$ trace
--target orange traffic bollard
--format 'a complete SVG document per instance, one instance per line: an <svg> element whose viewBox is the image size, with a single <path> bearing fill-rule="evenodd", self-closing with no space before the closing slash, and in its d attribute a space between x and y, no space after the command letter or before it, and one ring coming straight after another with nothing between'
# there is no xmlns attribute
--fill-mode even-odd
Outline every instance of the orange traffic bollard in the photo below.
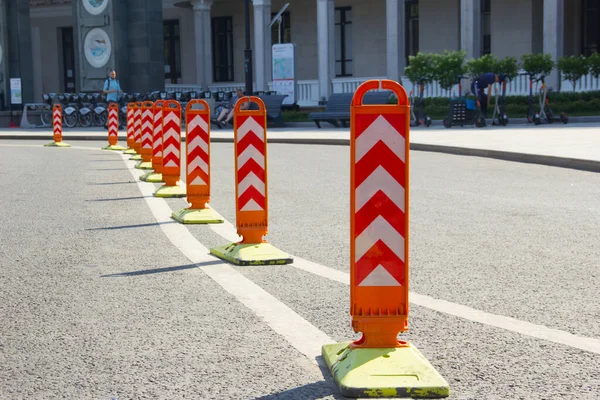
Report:
<svg viewBox="0 0 600 400"><path fill-rule="evenodd" d="M126 150L124 147L118 146L118 132L119 116L118 118L119 109L117 104L112 103L109 107L108 114L108 141L109 145L101 149L108 150L119 151Z"/></svg>
<svg viewBox="0 0 600 400"><path fill-rule="evenodd" d="M55 104L52 109L53 131L53 136L54 142L44 145L46 147L70 147L70 145L62 142L62 108L60 104Z"/></svg>
<svg viewBox="0 0 600 400"><path fill-rule="evenodd" d="M141 143L141 153L142 161L135 167L139 169L152 169L153 138L154 118L154 103L150 101L144 101L142 104L142 120Z"/></svg>
<svg viewBox="0 0 600 400"><path fill-rule="evenodd" d="M128 149L123 153L135 155L134 142L135 144L135 103L132 102L127 104L127 143Z"/></svg>
<svg viewBox="0 0 600 400"><path fill-rule="evenodd" d="M152 166L153 170L141 176L139 180L156 183L163 182L162 175L162 155L163 147L162 143L163 139L163 117L162 119L163 112L164 100L157 100L153 106L153 132L152 155Z"/></svg>
<svg viewBox="0 0 600 400"><path fill-rule="evenodd" d="M252 96L239 99L234 108L234 118L236 205L236 216L237 232L242 238L241 242L226 245L211 249L211 253L218 257L239 265L259 265L288 264L293 262L292 257L268 243L264 237L268 231L267 155L266 109L262 100L257 97ZM258 104L258 110L241 110L240 106L246 102Z"/></svg>
<svg viewBox="0 0 600 400"><path fill-rule="evenodd" d="M134 111L134 137L133 148L135 151L135 155L129 159L132 160L142 160L141 154L142 140L141 142L142 134L142 103L136 101Z"/></svg>
<svg viewBox="0 0 600 400"><path fill-rule="evenodd" d="M194 99L187 104L186 111L186 144L187 154L186 183L187 199L190 206L177 213L173 213L172 217L180 222L201 224L212 223L221 223L225 220L216 214L213 210L207 207L210 199L210 107L206 101Z"/></svg>
<svg viewBox="0 0 600 400"><path fill-rule="evenodd" d="M178 101L169 100L164 102L163 109L163 154L162 177L165 184L155 192L154 196L161 197L185 197L185 187L181 186L180 177L181 136L181 107Z"/></svg>
<svg viewBox="0 0 600 400"><path fill-rule="evenodd" d="M351 207L350 286L350 311L354 332L362 332L362 337L356 341L322 346L322 354L343 395L353 397L448 397L449 387L445 380L412 344L398 340L398 333L408 330L409 292L408 244L409 224L409 155L410 109L405 90L399 83L389 80L370 80L359 86L354 95L351 107L351 167L350 203ZM391 90L398 99L398 105L363 105L363 97L368 90Z"/></svg>

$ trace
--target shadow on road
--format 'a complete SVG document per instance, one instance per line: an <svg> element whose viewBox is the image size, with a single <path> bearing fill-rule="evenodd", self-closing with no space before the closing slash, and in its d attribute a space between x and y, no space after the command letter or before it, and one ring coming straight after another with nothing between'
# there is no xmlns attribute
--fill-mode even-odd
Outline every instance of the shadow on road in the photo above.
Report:
<svg viewBox="0 0 600 400"><path fill-rule="evenodd" d="M133 225L117 226L112 227L92 228L87 228L84 230L88 231L107 230L116 230L134 228L139 228L155 226L161 226L159 225L178 223L177 221L169 221L167 222L156 223L140 224Z"/></svg>
<svg viewBox="0 0 600 400"><path fill-rule="evenodd" d="M135 181L128 181L126 182L112 182L94 183L88 183L88 185L94 185L92 186L103 185L110 185L127 184L131 184L138 183Z"/></svg>
<svg viewBox="0 0 600 400"><path fill-rule="evenodd" d="M104 199L99 199L85 200L88 202L94 202L113 201L127 200L144 199L149 197L153 197L151 196L136 196L134 197L112 198Z"/></svg>
<svg viewBox="0 0 600 400"><path fill-rule="evenodd" d="M216 260L214 261L204 262L202 263L185 265L172 267L168 267L153 269L120 273L114 274L105 275L101 275L101 277L127 277L149 275L168 272L172 272L191 269L199 268L205 266L221 264L224 262L220 260Z"/></svg>
<svg viewBox="0 0 600 400"><path fill-rule="evenodd" d="M130 170L127 168L90 168L90 170L101 171L115 171L126 170Z"/></svg>

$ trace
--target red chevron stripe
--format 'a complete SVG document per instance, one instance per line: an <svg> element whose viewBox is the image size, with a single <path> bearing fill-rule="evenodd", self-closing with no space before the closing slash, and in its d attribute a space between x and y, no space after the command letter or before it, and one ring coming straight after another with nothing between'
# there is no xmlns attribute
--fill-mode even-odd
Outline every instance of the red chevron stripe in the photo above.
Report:
<svg viewBox="0 0 600 400"><path fill-rule="evenodd" d="M207 153L203 150L201 148L197 148L190 153L188 154L188 158L190 161L193 160L198 157L208 164L209 162L209 157Z"/></svg>
<svg viewBox="0 0 600 400"><path fill-rule="evenodd" d="M234 118L237 118L236 123L237 121L237 127L239 127L249 118L253 118L264 130L265 125L264 120L265 118L262 116L238 116Z"/></svg>
<svg viewBox="0 0 600 400"><path fill-rule="evenodd" d="M405 285L405 263L399 258L396 255L383 241L379 240L375 244L364 256L355 263L355 281L358 286L378 265L382 265L401 285Z"/></svg>
<svg viewBox="0 0 600 400"><path fill-rule="evenodd" d="M198 168L197 168L188 173L188 182L192 183L194 179L199 176L204 182L208 183L209 181L209 175L205 173L202 169Z"/></svg>
<svg viewBox="0 0 600 400"><path fill-rule="evenodd" d="M250 159L239 169L237 177L238 183L242 181L248 174L252 172L260 179L265 183L265 171L254 159Z"/></svg>
<svg viewBox="0 0 600 400"><path fill-rule="evenodd" d="M401 133L404 129L405 123L405 116L401 114L361 114L356 117L355 122L355 129L356 133L355 137L358 138L375 120L381 116L383 117L399 132L398 135L401 135Z"/></svg>
<svg viewBox="0 0 600 400"><path fill-rule="evenodd" d="M265 152L265 144L255 135L257 134L252 134L248 133L242 140L237 143L237 154L238 156L244 152L251 144L264 156Z"/></svg>
<svg viewBox="0 0 600 400"><path fill-rule="evenodd" d="M176 154L172 153L167 153L163 158L163 166L169 162L172 161L176 163L179 168L180 166L180 159Z"/></svg>
<svg viewBox="0 0 600 400"><path fill-rule="evenodd" d="M201 138L204 142L208 143L209 141L209 137L208 132L204 131L199 127L195 129L194 129L189 132L187 136L189 137L189 142L191 142L197 137Z"/></svg>
<svg viewBox="0 0 600 400"><path fill-rule="evenodd" d="M401 159L397 157L391 149L387 145L380 141L355 165L355 188L359 187L362 182L370 176L377 167L381 166L398 182L405 188L405 173L404 175L405 166Z"/></svg>
<svg viewBox="0 0 600 400"><path fill-rule="evenodd" d="M357 237L380 215L397 231L405 238L405 215L387 195L383 191L378 191L355 215L355 237Z"/></svg>
<svg viewBox="0 0 600 400"><path fill-rule="evenodd" d="M181 144L180 140L176 139L178 138L172 138L172 137L163 140L163 149L165 149L169 146L171 145L175 145L176 147L180 148Z"/></svg>
<svg viewBox="0 0 600 400"><path fill-rule="evenodd" d="M242 209L250 200L254 200L261 208L265 209L265 197L253 186L249 186L243 193L239 195L238 202L238 209Z"/></svg>

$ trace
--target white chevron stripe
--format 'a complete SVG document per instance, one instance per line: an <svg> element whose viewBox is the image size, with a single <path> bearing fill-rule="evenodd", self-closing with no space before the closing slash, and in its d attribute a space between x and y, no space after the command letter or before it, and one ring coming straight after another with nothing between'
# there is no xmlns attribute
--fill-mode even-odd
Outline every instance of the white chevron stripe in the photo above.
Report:
<svg viewBox="0 0 600 400"><path fill-rule="evenodd" d="M180 125L180 118L173 112L167 112L166 116L164 116L163 121L163 125L167 125L169 122L173 122L177 125Z"/></svg>
<svg viewBox="0 0 600 400"><path fill-rule="evenodd" d="M239 183L238 188L239 197L241 197L244 192L251 186L253 186L265 197L265 183L258 177L252 172L251 172Z"/></svg>
<svg viewBox="0 0 600 400"><path fill-rule="evenodd" d="M240 170L245 163L250 159L254 159L264 170L265 166L265 162L264 157L253 145L249 145L238 157L238 170Z"/></svg>
<svg viewBox="0 0 600 400"><path fill-rule="evenodd" d="M197 136L188 144L188 153L191 153L198 148L201 148L204 152L208 154L208 145L201 137Z"/></svg>
<svg viewBox="0 0 600 400"><path fill-rule="evenodd" d="M163 140L166 142L168 139L173 138L177 139L179 142L179 134L174 129L170 129L163 133Z"/></svg>
<svg viewBox="0 0 600 400"><path fill-rule="evenodd" d="M360 260L373 246L378 240L381 240L404 262L405 240L382 216L378 216L355 240L355 261Z"/></svg>
<svg viewBox="0 0 600 400"><path fill-rule="evenodd" d="M145 121L142 126L143 129L145 130L149 130L151 133L153 128L153 123L150 121Z"/></svg>
<svg viewBox="0 0 600 400"><path fill-rule="evenodd" d="M177 167L177 162L176 164L173 160L169 160L165 165L164 163L164 167Z"/></svg>
<svg viewBox="0 0 600 400"><path fill-rule="evenodd" d="M399 282L381 265L379 265L357 286L401 286Z"/></svg>
<svg viewBox="0 0 600 400"><path fill-rule="evenodd" d="M381 140L403 161L405 161L405 138L381 115L356 139L355 148L356 162L358 162L365 154L369 152L376 143Z"/></svg>
<svg viewBox="0 0 600 400"><path fill-rule="evenodd" d="M378 190L383 191L404 213L405 209L405 190L382 166L378 166L375 170L355 191L355 212L358 212L373 196Z"/></svg>
<svg viewBox="0 0 600 400"><path fill-rule="evenodd" d="M206 162L199 157L195 158L189 162L188 166L188 170L191 171L196 170L194 169L199 168L203 170L207 175L208 173L208 166Z"/></svg>
<svg viewBox="0 0 600 400"><path fill-rule="evenodd" d="M57 115L54 117L54 122L60 122L61 120L61 116Z"/></svg>
<svg viewBox="0 0 600 400"><path fill-rule="evenodd" d="M178 148L173 144L172 144L167 147L163 149L165 156L171 154L175 154L179 159L180 153L180 152Z"/></svg>
<svg viewBox="0 0 600 400"><path fill-rule="evenodd" d="M198 127L200 127L203 131L208 132L208 125L206 121L198 115L197 114L188 124L188 131L190 132L194 129Z"/></svg>
<svg viewBox="0 0 600 400"><path fill-rule="evenodd" d="M261 211L264 209L258 205L252 198L250 201L248 201L244 207L239 210L241 211Z"/></svg>
<svg viewBox="0 0 600 400"><path fill-rule="evenodd" d="M146 119L152 119L153 115L153 111L151 110L144 110L143 113L143 118Z"/></svg>
<svg viewBox="0 0 600 400"><path fill-rule="evenodd" d="M206 185L206 182L199 176L198 176L188 185L195 186L201 186Z"/></svg>
<svg viewBox="0 0 600 400"><path fill-rule="evenodd" d="M237 129L238 142L241 141L246 134L251 131L262 141L264 142L264 130L258 123L254 118L250 117Z"/></svg>

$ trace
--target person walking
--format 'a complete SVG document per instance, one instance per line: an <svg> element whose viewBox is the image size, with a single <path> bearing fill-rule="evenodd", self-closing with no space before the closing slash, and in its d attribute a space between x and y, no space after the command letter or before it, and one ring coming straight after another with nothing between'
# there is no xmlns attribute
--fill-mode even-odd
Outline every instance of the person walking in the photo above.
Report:
<svg viewBox="0 0 600 400"><path fill-rule="evenodd" d="M108 79L104 82L103 93L106 94L106 97L108 105L114 103L119 107L119 102L120 96L123 92L120 86L119 82L116 78L116 72L113 68L109 73ZM108 129L108 117L106 123L105 128Z"/></svg>

